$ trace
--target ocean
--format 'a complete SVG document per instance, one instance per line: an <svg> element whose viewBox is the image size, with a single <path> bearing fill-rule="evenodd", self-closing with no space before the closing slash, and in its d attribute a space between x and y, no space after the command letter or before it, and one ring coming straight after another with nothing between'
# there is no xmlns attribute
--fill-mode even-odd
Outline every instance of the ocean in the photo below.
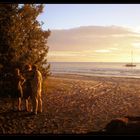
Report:
<svg viewBox="0 0 140 140"><path fill-rule="evenodd" d="M121 63L113 62L115 63L105 62L50 62L51 68L50 68L52 75L59 74L76 74L88 76L103 76L120 77L125 77L140 78L140 63L135 63L136 65L136 67L126 67L125 64L127 63Z"/></svg>

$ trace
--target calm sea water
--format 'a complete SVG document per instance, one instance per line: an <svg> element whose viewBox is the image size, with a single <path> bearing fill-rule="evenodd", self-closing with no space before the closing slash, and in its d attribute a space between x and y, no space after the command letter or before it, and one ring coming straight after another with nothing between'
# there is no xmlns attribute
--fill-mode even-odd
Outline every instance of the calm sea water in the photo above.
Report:
<svg viewBox="0 0 140 140"><path fill-rule="evenodd" d="M136 67L125 67L125 64L127 63L113 63L105 62L107 63L91 62L51 62L51 70L52 74L56 74L60 73L65 74L77 74L81 75L96 76L105 76L122 77L127 77L140 78L140 63L135 63L136 65Z"/></svg>

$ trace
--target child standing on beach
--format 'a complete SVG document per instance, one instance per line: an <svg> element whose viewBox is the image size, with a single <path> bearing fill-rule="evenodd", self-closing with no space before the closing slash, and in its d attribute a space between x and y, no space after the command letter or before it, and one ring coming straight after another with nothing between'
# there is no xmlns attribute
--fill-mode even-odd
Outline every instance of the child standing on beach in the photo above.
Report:
<svg viewBox="0 0 140 140"><path fill-rule="evenodd" d="M20 74L20 71L17 67L14 72L13 80L12 85L13 83L13 90L12 99L13 97L12 102L12 107L15 112L16 108L16 104L19 104L17 106L17 110L20 111L21 111L21 98L23 97L23 93L22 86L25 81L24 77Z"/></svg>
<svg viewBox="0 0 140 140"><path fill-rule="evenodd" d="M29 108L29 103L30 97L32 93L31 80L32 82L33 77L32 66L29 64L28 63L25 67L25 69L24 76L26 80L23 86L24 86L23 99L25 104L25 108L27 109L24 109L28 112L32 110Z"/></svg>
<svg viewBox="0 0 140 140"><path fill-rule="evenodd" d="M42 75L40 71L39 71L37 66L35 65L33 65L32 69L34 76L31 84L32 88L32 93L31 97L33 109L33 114L36 115L38 111L39 112L42 112L42 101L41 97L42 87Z"/></svg>

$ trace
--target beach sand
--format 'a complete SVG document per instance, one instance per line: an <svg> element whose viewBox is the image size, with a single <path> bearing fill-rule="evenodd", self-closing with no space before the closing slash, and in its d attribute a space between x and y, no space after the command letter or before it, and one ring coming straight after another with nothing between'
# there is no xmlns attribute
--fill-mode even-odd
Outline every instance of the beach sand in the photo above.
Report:
<svg viewBox="0 0 140 140"><path fill-rule="evenodd" d="M111 120L119 117L130 116L140 116L140 79L133 78L105 77L96 77L84 76L68 74L59 74L49 77L45 82L46 90L42 93L43 105L43 112L34 116L29 114L28 112L11 112L10 99L0 99L0 134L84 134L98 131L104 128Z"/></svg>

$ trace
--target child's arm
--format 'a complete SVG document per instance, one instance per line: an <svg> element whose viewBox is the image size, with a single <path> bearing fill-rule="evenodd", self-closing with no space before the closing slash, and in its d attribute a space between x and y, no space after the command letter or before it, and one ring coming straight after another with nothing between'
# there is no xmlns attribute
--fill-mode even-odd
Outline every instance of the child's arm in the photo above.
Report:
<svg viewBox="0 0 140 140"><path fill-rule="evenodd" d="M22 75L20 76L21 84L22 86L25 81L26 81L24 77Z"/></svg>

